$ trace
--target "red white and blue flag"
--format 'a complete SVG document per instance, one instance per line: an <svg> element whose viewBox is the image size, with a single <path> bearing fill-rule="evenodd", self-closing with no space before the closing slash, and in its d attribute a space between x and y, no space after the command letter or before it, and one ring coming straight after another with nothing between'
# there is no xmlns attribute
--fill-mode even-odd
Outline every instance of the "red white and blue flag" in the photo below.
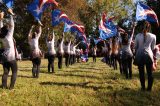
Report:
<svg viewBox="0 0 160 106"><path fill-rule="evenodd" d="M39 0L39 6L40 8L43 7L44 4L56 4L54 5L58 6L58 2L57 2L54 0Z"/></svg>
<svg viewBox="0 0 160 106"><path fill-rule="evenodd" d="M62 22L67 23L65 22L70 23L71 22L68 17L65 13L58 9L56 9L52 11L52 26L54 26L58 25Z"/></svg>
<svg viewBox="0 0 160 106"><path fill-rule="evenodd" d="M158 19L156 13L148 6L140 2L137 4L136 16L136 20L139 21L145 20L149 22L154 22L158 23Z"/></svg>
<svg viewBox="0 0 160 106"><path fill-rule="evenodd" d="M27 10L34 16L37 21L40 21L41 19L42 14L48 6L53 5L53 4L57 6L59 4L54 0L35 0L27 6Z"/></svg>
<svg viewBox="0 0 160 106"><path fill-rule="evenodd" d="M70 31L74 33L83 34L85 33L85 27L83 25L77 24L73 22L70 21L68 24L66 21L64 28L64 32L69 32ZM86 38L85 37L85 39L86 39Z"/></svg>
<svg viewBox="0 0 160 106"><path fill-rule="evenodd" d="M85 33L85 27L82 25L75 23L71 21L67 22L69 23L66 22L64 28L64 32L69 32L69 31L73 33L75 33L76 37L75 38L83 43L86 47L87 49L88 47L88 45Z"/></svg>
<svg viewBox="0 0 160 106"><path fill-rule="evenodd" d="M110 19L106 19L106 15L104 14L103 14L100 22L99 29L100 37L98 37L104 40L106 39L117 35L117 27L113 24L112 19L108 18Z"/></svg>

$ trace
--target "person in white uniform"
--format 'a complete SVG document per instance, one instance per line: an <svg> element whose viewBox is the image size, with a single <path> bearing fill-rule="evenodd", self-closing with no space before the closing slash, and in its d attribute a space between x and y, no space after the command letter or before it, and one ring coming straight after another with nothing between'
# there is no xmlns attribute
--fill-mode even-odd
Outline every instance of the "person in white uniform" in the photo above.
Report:
<svg viewBox="0 0 160 106"><path fill-rule="evenodd" d="M136 53L135 58L135 62L138 66L139 71L139 75L141 84L141 90L145 91L145 67L146 67L148 78L148 86L147 90L150 91L152 90L153 80L153 76L152 74L153 70L153 66L152 68L154 60L153 57L153 50L155 49L156 41L156 36L154 34L150 33L151 26L149 22L145 21L142 21L140 24L141 28L142 28L140 32L140 33L137 34L135 40L135 49Z"/></svg>
<svg viewBox="0 0 160 106"><path fill-rule="evenodd" d="M46 40L47 45L48 49L48 72L50 72L54 73L54 62L56 53L54 45L55 45L55 37L54 30L52 35L48 35L48 36ZM51 68L51 72L50 70Z"/></svg>
<svg viewBox="0 0 160 106"><path fill-rule="evenodd" d="M32 26L28 35L28 39L31 50L31 54L30 57L31 55L31 60L33 65L32 70L32 74L34 78L38 78L39 76L40 69L41 59L42 54L40 49L39 48L39 39L42 32L42 30L41 26L39 26L39 30L33 33L32 32L34 26Z"/></svg>
<svg viewBox="0 0 160 106"><path fill-rule="evenodd" d="M9 24L3 26L3 19L4 13L0 13L0 23L1 27L0 32L0 37L2 40L4 50L3 54L2 59L3 57L2 62L4 72L2 76L2 88L7 88L7 80L10 69L11 69L12 73L10 85L9 89L13 89L16 81L17 75L17 63L16 59L18 55L18 54L14 40L14 38L13 37L15 24L14 23L13 17L11 14L10 17Z"/></svg>
<svg viewBox="0 0 160 106"><path fill-rule="evenodd" d="M57 47L58 47L57 55L58 59L58 68L61 69L62 69L63 56L64 52L63 44L64 40L64 34L62 34L62 38L60 39L58 39Z"/></svg>

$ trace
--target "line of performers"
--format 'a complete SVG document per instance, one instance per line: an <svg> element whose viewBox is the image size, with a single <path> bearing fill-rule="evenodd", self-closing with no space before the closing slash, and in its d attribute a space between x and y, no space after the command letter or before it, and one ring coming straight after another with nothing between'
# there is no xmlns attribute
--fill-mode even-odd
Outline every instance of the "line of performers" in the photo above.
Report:
<svg viewBox="0 0 160 106"><path fill-rule="evenodd" d="M4 12L1 12L0 15L0 29L1 27L0 34L0 38L2 41L3 49L0 50L1 54L0 60L1 59L4 71L4 72L2 76L2 88L6 88L13 89L16 81L17 75L18 66L17 65L17 60L20 59L19 55L17 50L16 43L13 36L14 32L15 25L13 17L13 15L10 15L9 21L4 25L3 23L4 19ZM48 58L48 72L52 72L53 73L55 72L54 67L54 61L57 55L58 59L58 68L61 69L62 67L63 57L65 57L65 63L66 67L70 67L69 66L81 61L80 57L83 53L83 50L81 49L77 49L77 48L80 43L79 41L76 45L75 42L70 40L71 38L67 41L64 42L64 34L62 34L61 38L57 40L57 43L55 43L55 38L54 31L52 35L47 34L46 39L46 44L48 48L47 56ZM31 59L33 65L32 70L32 74L34 78L39 78L41 59L42 55L43 55L39 47L39 39L41 35L42 31L42 30L41 26L35 26L33 25L30 30L28 36L28 42L30 46L31 51L30 55L30 59ZM11 78L11 82L9 87L8 88L7 83L8 75L11 68L12 73ZM55 48L56 46L56 50Z"/></svg>
<svg viewBox="0 0 160 106"><path fill-rule="evenodd" d="M133 25L133 26L132 30L128 31L126 28L126 31L120 28L118 28L119 31L118 36L113 37L105 41L104 42L103 53L104 51L105 57L102 61L105 62L111 67L113 67L116 71L117 69L117 62L119 63L120 73L125 75L126 79L132 79L132 66L133 64L137 66L138 66L140 82L141 82L141 90L146 90L145 85L145 67L147 72L148 78L148 86L147 90L150 91L151 91L153 83L153 77L152 73L156 68L158 59L160 59L160 45L156 45L156 36L150 32L151 30L151 26L149 22L145 21L140 21L142 22L138 22L137 27L135 22ZM95 46L93 49L93 61L95 61L97 47ZM136 36L134 36L135 25L137 30L135 31L138 31Z"/></svg>

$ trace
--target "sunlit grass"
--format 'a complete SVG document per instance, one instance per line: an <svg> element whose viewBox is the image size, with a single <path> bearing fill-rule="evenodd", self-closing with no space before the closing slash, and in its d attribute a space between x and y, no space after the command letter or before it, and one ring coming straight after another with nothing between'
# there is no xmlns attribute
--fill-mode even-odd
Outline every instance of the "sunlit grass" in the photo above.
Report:
<svg viewBox="0 0 160 106"><path fill-rule="evenodd" d="M126 80L124 76L119 74L119 70L114 70L105 64L101 62L99 57L96 64L92 62L92 58L88 63L77 63L74 65L67 68L63 65L63 69L61 70L57 69L57 61L56 59L55 67L56 73L54 74L47 72L47 60L42 60L40 78L36 79L32 78L31 69L32 66L31 61L19 61L18 64L19 67L18 76L14 90L5 90L0 88L0 106L12 105L19 106L23 106L27 105L34 106L45 106L52 105L57 106L62 105L66 106L69 105L73 106L82 105L104 106L109 105L119 106L124 105L134 106L139 105L160 105L160 81L159 83L160 75L160 65L156 72L154 72L155 79L154 81L153 92L144 92L140 91L140 85L138 77L138 70L134 65L133 70L133 80ZM0 66L0 76L3 72L2 66Z"/></svg>

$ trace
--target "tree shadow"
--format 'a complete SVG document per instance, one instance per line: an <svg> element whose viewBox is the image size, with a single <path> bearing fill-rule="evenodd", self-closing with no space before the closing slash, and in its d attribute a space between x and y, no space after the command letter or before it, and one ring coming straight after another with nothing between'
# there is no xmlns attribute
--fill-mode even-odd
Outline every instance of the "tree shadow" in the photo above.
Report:
<svg viewBox="0 0 160 106"><path fill-rule="evenodd" d="M87 71L77 70L77 69L73 71L64 71L62 72L69 73L83 73L96 74L105 74L107 73L102 73L94 71Z"/></svg>
<svg viewBox="0 0 160 106"><path fill-rule="evenodd" d="M18 71L32 71L32 69L30 68L26 69L25 67L25 69L21 68L18 68Z"/></svg>
<svg viewBox="0 0 160 106"><path fill-rule="evenodd" d="M88 84L92 83L90 82L77 83L63 82L41 82L40 85L45 85L58 86L64 86L68 87L69 86L74 87L78 87L91 89L95 90L104 89L105 87L96 86L90 85L88 87Z"/></svg>
<svg viewBox="0 0 160 106"><path fill-rule="evenodd" d="M30 76L19 75L16 77L27 78L32 78L34 77Z"/></svg>
<svg viewBox="0 0 160 106"><path fill-rule="evenodd" d="M57 76L70 77L76 77L87 78L85 77L92 79L102 79L102 78L94 76L84 75L72 74L66 73L68 74L54 74Z"/></svg>
<svg viewBox="0 0 160 106"><path fill-rule="evenodd" d="M31 76L29 76L17 75L17 79L18 77L25 78L34 78ZM0 74L0 77L2 77L2 74ZM11 75L8 75L8 77L11 77Z"/></svg>
<svg viewBox="0 0 160 106"><path fill-rule="evenodd" d="M83 68L85 67L79 67L86 70L95 70L100 71L102 69L94 68L85 68L87 67Z"/></svg>
<svg viewBox="0 0 160 106"><path fill-rule="evenodd" d="M153 72L153 77L156 79L160 79L160 72Z"/></svg>
<svg viewBox="0 0 160 106"><path fill-rule="evenodd" d="M154 79L160 79L160 72L158 71L154 72L153 71L153 75ZM139 72L137 73L132 74L133 77L139 78ZM145 76L147 79L147 72L145 72Z"/></svg>
<svg viewBox="0 0 160 106"><path fill-rule="evenodd" d="M152 105L154 106L158 106L160 102L159 100L160 96L160 91L158 90L157 90L150 92L146 91L142 91L139 89L123 88L125 89L117 90L112 90L105 92L101 92L97 93L97 98L98 98L103 101L104 99L105 101L107 97L107 100L109 104L109 105L116 106L143 106L147 105L148 106ZM106 97L105 99L102 95L106 96Z"/></svg>

